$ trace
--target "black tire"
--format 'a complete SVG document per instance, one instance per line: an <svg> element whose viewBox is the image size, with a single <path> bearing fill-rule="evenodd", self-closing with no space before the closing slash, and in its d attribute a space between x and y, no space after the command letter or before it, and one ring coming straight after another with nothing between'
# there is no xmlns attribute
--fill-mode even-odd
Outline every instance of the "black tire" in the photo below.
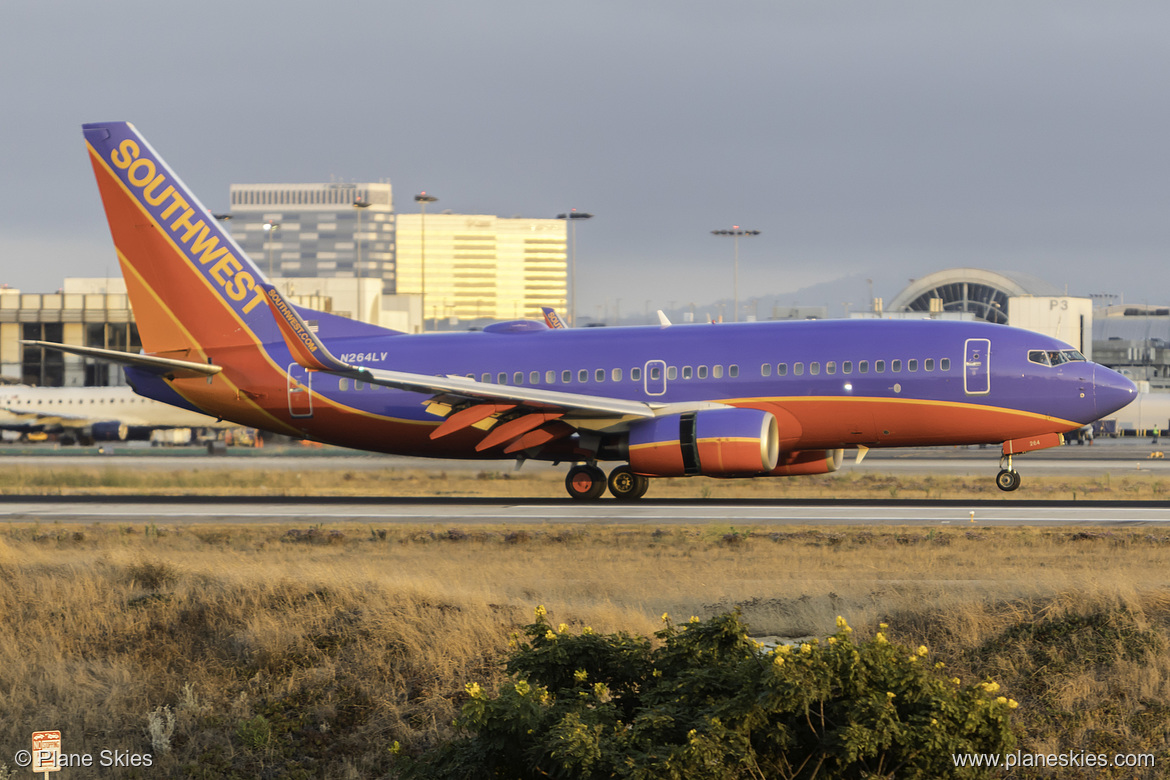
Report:
<svg viewBox="0 0 1170 780"><path fill-rule="evenodd" d="M608 481L608 489L615 499L623 501L632 501L637 500L644 496L648 489L650 480L647 476L636 474L628 464L616 468L611 472Z"/></svg>
<svg viewBox="0 0 1170 780"><path fill-rule="evenodd" d="M1018 472L1004 469L999 472L996 478L997 487L1002 491L1008 492L1016 490L1020 486L1021 478Z"/></svg>
<svg viewBox="0 0 1170 780"><path fill-rule="evenodd" d="M603 471L595 466L579 465L570 469L566 477L565 483L566 489L571 497L576 500L596 500L602 495L606 488L606 479Z"/></svg>

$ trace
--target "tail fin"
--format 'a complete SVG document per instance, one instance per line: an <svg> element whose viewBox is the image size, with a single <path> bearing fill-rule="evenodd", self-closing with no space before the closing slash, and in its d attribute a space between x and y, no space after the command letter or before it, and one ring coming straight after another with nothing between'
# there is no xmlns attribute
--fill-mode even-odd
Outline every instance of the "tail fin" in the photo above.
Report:
<svg viewBox="0 0 1170 780"><path fill-rule="evenodd" d="M542 307L542 312L547 326L552 329L562 329L566 328L564 321L552 307Z"/></svg>
<svg viewBox="0 0 1170 780"><path fill-rule="evenodd" d="M207 363L209 349L251 344L278 337L261 284L265 277L222 227L132 125L124 122L86 124L83 128L97 182L145 352Z"/></svg>

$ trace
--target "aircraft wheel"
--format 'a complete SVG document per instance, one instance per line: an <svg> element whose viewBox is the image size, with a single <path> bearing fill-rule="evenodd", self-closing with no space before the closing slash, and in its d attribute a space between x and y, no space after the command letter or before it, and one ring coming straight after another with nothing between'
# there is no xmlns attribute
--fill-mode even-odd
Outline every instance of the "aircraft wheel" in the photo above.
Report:
<svg viewBox="0 0 1170 780"><path fill-rule="evenodd" d="M624 501L631 501L639 499L647 492L649 485L649 478L635 473L628 464L616 468L611 472L608 481L609 492L617 499Z"/></svg>
<svg viewBox="0 0 1170 780"><path fill-rule="evenodd" d="M566 477L565 485L570 496L577 500L597 500L606 489L606 480L604 472L595 466L585 465L578 465L570 469Z"/></svg>
<svg viewBox="0 0 1170 780"><path fill-rule="evenodd" d="M1021 478L1018 472L1005 469L999 472L996 479L997 486L1003 491L1008 492L1016 490L1020 486Z"/></svg>

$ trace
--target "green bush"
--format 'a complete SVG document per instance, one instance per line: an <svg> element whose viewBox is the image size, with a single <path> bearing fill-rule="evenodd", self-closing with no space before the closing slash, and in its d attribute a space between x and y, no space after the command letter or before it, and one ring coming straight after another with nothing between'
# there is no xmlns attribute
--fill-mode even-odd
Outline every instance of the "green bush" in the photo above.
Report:
<svg viewBox="0 0 1170 780"><path fill-rule="evenodd" d="M543 607L537 607L536 620L525 629L529 641L517 644L506 664L512 679L493 698L472 682L458 725L466 734L413 762L407 774L456 778L881 778L978 777L976 769L955 769L952 753L1004 753L1015 747L1008 716L1017 703L999 695L996 683L963 684L946 676L941 663L931 664L925 646L914 651L889 643L881 631L868 641L854 643L851 628L839 617L837 633L825 641L766 650L748 636L739 612L676 626L665 616L658 643L623 633L599 636L587 628L577 636L548 623Z"/></svg>

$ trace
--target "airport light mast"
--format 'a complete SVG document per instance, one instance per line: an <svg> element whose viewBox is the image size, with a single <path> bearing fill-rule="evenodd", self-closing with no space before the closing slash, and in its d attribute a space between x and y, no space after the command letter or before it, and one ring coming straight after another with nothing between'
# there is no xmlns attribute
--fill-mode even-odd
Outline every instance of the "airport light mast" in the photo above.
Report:
<svg viewBox="0 0 1170 780"><path fill-rule="evenodd" d="M421 220L420 224L421 238L421 303L422 325L423 331L426 332L426 255L425 232L425 217L427 204L437 202L438 198L423 192L414 196L414 200L420 204Z"/></svg>
<svg viewBox="0 0 1170 780"><path fill-rule="evenodd" d="M738 273L738 241L741 236L746 237L755 236L759 235L761 231L757 230L745 230L736 225L730 230L714 230L710 232L714 235L721 236L732 236L734 241L734 259L733 282L734 308L733 322L739 322Z"/></svg>

